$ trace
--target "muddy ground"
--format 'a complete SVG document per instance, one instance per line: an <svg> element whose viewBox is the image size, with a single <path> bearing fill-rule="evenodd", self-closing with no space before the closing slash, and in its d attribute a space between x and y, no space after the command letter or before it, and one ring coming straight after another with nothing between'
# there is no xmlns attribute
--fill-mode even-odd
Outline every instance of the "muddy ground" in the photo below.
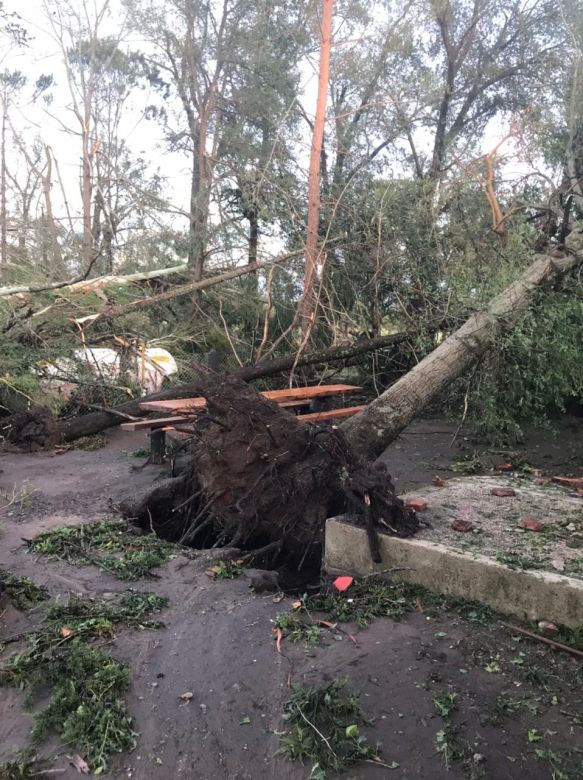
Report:
<svg viewBox="0 0 583 780"><path fill-rule="evenodd" d="M379 741L382 760L393 769L364 764L341 775L346 778L488 778L502 780L583 778L583 679L581 663L511 633L494 620L483 625L444 611L430 618L422 608L399 622L381 618L362 630L353 630L359 645L325 636L323 645L305 647L284 641L282 656L276 652L272 630L276 614L290 608L291 597L275 604L272 595L254 595L246 578L212 581L204 572L209 563L180 556L161 567L159 577L134 584L170 598L162 617L166 627L156 631L119 630L108 650L132 667L132 685L127 702L140 738L134 752L114 758L108 777L162 780L178 777L193 780L261 780L265 778L309 778L311 767L292 764L278 752L278 733L285 729L281 711L290 694L289 679L302 684L323 684L344 677L374 723L366 731L371 742ZM98 596L126 589L126 584L91 566L75 567L29 555L22 541L57 525L104 518L130 488L148 485L162 473L157 466L134 471L137 460L128 454L145 443L145 436L114 431L105 449L89 452L72 450L62 454L0 455L0 491L14 496L14 503L0 511L0 566L46 585L55 599L71 593ZM384 457L401 493L427 483L435 473L447 478L454 454L479 454L485 466L509 459L504 452L484 452L488 445L464 430L450 449L455 426L432 420L414 423L389 449ZM551 473L583 475L583 422L565 419L559 436L529 430L524 447L515 448L528 463ZM24 693L8 688L0 691L0 763L25 746L32 719L24 709ZM24 615L8 606L0 616L0 640L35 624L35 613ZM55 741L46 747L55 753L54 767L64 779L78 776L66 759L67 751ZM433 701L449 693L457 694L456 709L445 723ZM452 753L448 766L437 746L440 733L447 733ZM188 702L179 698L185 691L194 694Z"/></svg>

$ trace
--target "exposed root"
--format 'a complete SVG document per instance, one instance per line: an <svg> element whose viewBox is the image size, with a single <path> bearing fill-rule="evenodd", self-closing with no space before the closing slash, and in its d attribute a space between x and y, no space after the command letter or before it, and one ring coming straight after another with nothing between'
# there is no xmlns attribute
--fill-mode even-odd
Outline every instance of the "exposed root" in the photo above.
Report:
<svg viewBox="0 0 583 780"><path fill-rule="evenodd" d="M164 525L168 524L173 538L184 544L215 548L227 545L249 550L248 560L264 557L289 561L299 570L321 550L325 520L331 516L348 511L366 528L373 560L381 561L377 530L382 529L403 537L412 535L418 527L417 517L396 495L390 477L383 463L365 463L351 450L341 430L334 426L305 424L240 380L214 374L200 367L199 391L207 400L207 412L197 417L191 449L193 465L187 477L162 483L147 497L129 505L145 527L145 506L149 508L154 530L168 538Z"/></svg>

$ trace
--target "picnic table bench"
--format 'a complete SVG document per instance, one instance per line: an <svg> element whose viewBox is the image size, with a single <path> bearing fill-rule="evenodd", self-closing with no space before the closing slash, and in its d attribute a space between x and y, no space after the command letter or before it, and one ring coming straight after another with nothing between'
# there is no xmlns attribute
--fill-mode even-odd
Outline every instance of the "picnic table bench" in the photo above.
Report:
<svg viewBox="0 0 583 780"><path fill-rule="evenodd" d="M140 409L150 412L164 412L169 416L123 423L120 428L131 431L146 430L150 432L150 462L161 463L165 457L166 435L169 431L182 436L187 435L183 429L176 431L176 426L184 426L193 421L198 413L204 409L207 403L203 397L156 401L145 401L139 404ZM282 407L288 410L306 408L312 401L336 395L341 395L361 391L361 387L352 385L336 384L268 391L262 393L265 397L275 401ZM353 416L362 410L364 406L350 406L295 415L301 422L320 422Z"/></svg>

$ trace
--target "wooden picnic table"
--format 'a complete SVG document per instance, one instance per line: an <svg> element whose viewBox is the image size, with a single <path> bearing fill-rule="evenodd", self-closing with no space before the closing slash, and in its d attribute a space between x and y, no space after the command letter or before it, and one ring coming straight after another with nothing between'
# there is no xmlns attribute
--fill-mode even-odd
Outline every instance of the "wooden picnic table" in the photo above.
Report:
<svg viewBox="0 0 583 780"><path fill-rule="evenodd" d="M142 410L160 412L173 415L156 419L139 420L121 424L122 429L132 431L149 430L150 442L150 461L157 464L164 462L166 447L165 440L166 432L176 432L176 425L192 423L196 413L205 408L206 402L204 397L142 402L139 405ZM337 384L269 391L261 393L266 397L277 402L281 407L288 408L307 406L312 399L357 392L363 388L357 386ZM360 412L363 406L352 406L339 409L325 410L298 415L296 419L303 422L322 422L352 416ZM179 434L186 435L185 431L178 430Z"/></svg>
<svg viewBox="0 0 583 780"><path fill-rule="evenodd" d="M310 387L290 388L281 390L265 391L261 394L283 406L287 404L294 405L296 401L304 400L308 402L313 399L342 394L352 393L360 391L362 387L342 384L334 385L319 385ZM161 401L143 402L139 404L141 410L163 412L177 414L192 414L205 407L206 401L203 396L194 398L176 399Z"/></svg>

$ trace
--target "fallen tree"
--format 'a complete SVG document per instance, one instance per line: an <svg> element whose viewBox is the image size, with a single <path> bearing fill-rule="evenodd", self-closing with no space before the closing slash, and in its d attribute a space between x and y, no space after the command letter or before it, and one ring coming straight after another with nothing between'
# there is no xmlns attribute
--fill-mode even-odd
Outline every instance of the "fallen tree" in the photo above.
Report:
<svg viewBox="0 0 583 780"><path fill-rule="evenodd" d="M302 354L298 360L296 354L287 355L250 366L244 366L232 372L235 377L247 382L278 375L296 368L308 366L323 366L337 362L346 361L366 353L398 345L418 335L418 331L405 331L370 339L362 339L350 344L316 350ZM63 440L70 441L83 436L92 435L121 422L124 415L140 415L139 402L191 397L197 394L197 382L172 387L166 390L124 403L109 411L103 410L61 421L59 427ZM438 328L439 324L435 323L433 327Z"/></svg>
<svg viewBox="0 0 583 780"><path fill-rule="evenodd" d="M508 330L529 304L533 290L544 283L556 279L577 266L583 264L583 226L571 232L566 241L566 252L565 256L539 255L520 277L490 302L484 310L473 315L457 330L412 369L357 415L346 421L342 426L349 441L356 451L370 459L378 457L397 435L436 397L492 347L498 335Z"/></svg>
<svg viewBox="0 0 583 780"><path fill-rule="evenodd" d="M57 291L69 293L82 293L94 291L112 285L123 286L153 279L166 277L174 274L185 273L188 266L184 263L176 266L124 275L108 275L99 277L89 278L84 274L72 280L61 282L57 282L41 287L35 287L31 285L24 285L8 287L0 287L0 297L8 297L25 294L35 294L44 292Z"/></svg>
<svg viewBox="0 0 583 780"><path fill-rule="evenodd" d="M195 420L192 449L193 469L188 481L167 482L162 506L159 487L155 486L150 497L141 497L134 503L124 502L124 513L160 531L166 523L165 536L182 529L180 541L204 546L242 547L254 550L254 558L283 553L288 564L292 561L300 570L306 560L318 563L325 519L332 514L350 511L360 518L367 531L373 560L381 561L376 533L380 526L402 537L413 535L419 524L416 514L399 499L384 464L365 462L351 447L339 428L305 424L235 376L222 376L201 367L197 391L207 399L206 410ZM175 486L180 498L178 506L173 493Z"/></svg>
<svg viewBox="0 0 583 780"><path fill-rule="evenodd" d="M565 256L538 256L526 271L479 313L473 315L426 358L360 413L340 427L304 425L234 376L225 378L203 370L196 390L207 399L206 411L196 419L192 452L194 466L191 481L181 485L182 506L187 505L187 517L178 515L181 526L187 529L183 541L196 541L203 546L259 547L258 556L283 552L300 567L311 551L319 550L325 518L349 510L367 530L372 559L380 561L377 532L380 528L403 537L414 532L420 521L396 496L392 482L382 463L373 460L413 417L491 347L497 335L511 327L520 312L527 307L534 289L583 263L583 232L572 233Z"/></svg>
<svg viewBox="0 0 583 780"><path fill-rule="evenodd" d="M408 373L389 388L358 415L344 422L342 426L355 449L371 458L377 457L404 428L438 395L490 348L498 335L508 329L529 303L532 291L537 287L562 275L583 262L583 229L579 227L567 237L565 256L535 255L534 261L521 276L501 293L483 310L470 316L465 323ZM236 370L235 375L246 381L279 374L294 367L322 364L405 341L412 336L411 331L347 346L307 353L299 357L292 355ZM63 421L58 425L62 438L67 441L96 433L120 422L116 412L133 415L140 413L139 400L160 400L189 397L196 394L196 384L187 384L154 394L143 399L132 400L116 408L113 413L97 412Z"/></svg>

